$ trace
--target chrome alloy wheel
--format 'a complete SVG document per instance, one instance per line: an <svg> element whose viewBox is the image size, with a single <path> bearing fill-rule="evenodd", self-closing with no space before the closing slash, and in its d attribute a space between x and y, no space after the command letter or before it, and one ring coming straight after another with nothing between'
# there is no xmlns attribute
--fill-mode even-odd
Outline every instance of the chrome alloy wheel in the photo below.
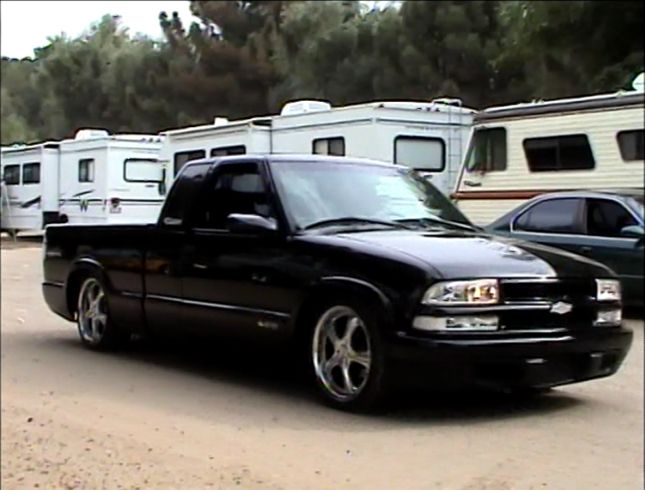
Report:
<svg viewBox="0 0 645 490"><path fill-rule="evenodd" d="M78 306L78 320L79 332L83 340L94 345L100 343L104 335L107 323L107 314L105 294L102 286L98 280L94 278L89 278L83 284L79 295Z"/></svg>
<svg viewBox="0 0 645 490"><path fill-rule="evenodd" d="M362 320L355 311L345 306L334 306L322 314L315 327L312 345L313 362L316 376L332 397L340 401L348 401L358 396L361 392L368 380L372 358L370 343L369 332Z"/></svg>

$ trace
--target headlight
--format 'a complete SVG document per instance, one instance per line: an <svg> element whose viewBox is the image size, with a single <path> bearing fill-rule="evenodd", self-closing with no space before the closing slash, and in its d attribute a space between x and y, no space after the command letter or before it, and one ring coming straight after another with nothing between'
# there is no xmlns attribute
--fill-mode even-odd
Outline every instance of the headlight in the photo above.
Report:
<svg viewBox="0 0 645 490"><path fill-rule="evenodd" d="M439 282L430 287L423 296L422 303L429 305L443 305L447 306L462 305L482 305L497 304L499 301L499 285L497 279L484 279L480 280Z"/></svg>
<svg viewBox="0 0 645 490"><path fill-rule="evenodd" d="M596 297L598 301L621 301L621 289L620 282L616 280L604 279L596 279L597 290L596 293Z"/></svg>

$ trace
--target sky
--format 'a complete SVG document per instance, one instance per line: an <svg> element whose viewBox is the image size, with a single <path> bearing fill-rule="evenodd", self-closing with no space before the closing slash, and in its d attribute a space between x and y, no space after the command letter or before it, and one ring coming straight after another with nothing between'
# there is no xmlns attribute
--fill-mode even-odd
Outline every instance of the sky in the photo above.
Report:
<svg viewBox="0 0 645 490"><path fill-rule="evenodd" d="M94 22L98 22L104 14L121 15L122 24L129 28L131 34L142 33L154 39L161 39L162 35L158 19L159 12L166 11L169 15L176 10L185 26L189 26L193 20L199 20L190 13L189 0L161 1L146 1L132 0L110 1L84 0L70 1L0 0L0 55L9 57L18 58L33 56L34 48L48 45L48 38L63 33L73 38L79 36ZM367 1L368 6L380 6L393 2Z"/></svg>
<svg viewBox="0 0 645 490"><path fill-rule="evenodd" d="M33 56L33 49L48 44L47 38L63 32L72 38L81 34L94 22L99 21L104 14L120 15L124 26L128 27L131 34L142 33L154 38L161 38L162 35L158 19L159 12L165 11L170 15L173 11L177 11L185 26L195 20L190 12L188 0L162 1L140 1L136 0L106 1L87 0L72 1L0 0L0 55L17 58Z"/></svg>

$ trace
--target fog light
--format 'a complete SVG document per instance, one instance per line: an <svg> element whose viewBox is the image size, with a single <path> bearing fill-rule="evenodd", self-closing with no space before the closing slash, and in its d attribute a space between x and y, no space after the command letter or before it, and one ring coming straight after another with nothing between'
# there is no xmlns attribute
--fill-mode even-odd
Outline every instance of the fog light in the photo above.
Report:
<svg viewBox="0 0 645 490"><path fill-rule="evenodd" d="M622 311L619 307L615 309L611 309L598 311L596 318L594 322L594 326L620 326L622 319Z"/></svg>
<svg viewBox="0 0 645 490"><path fill-rule="evenodd" d="M481 316L459 316L445 317L419 316L415 317L413 324L414 328L427 331L473 332L480 331L494 331L498 329L499 325L499 318L495 315L483 315Z"/></svg>

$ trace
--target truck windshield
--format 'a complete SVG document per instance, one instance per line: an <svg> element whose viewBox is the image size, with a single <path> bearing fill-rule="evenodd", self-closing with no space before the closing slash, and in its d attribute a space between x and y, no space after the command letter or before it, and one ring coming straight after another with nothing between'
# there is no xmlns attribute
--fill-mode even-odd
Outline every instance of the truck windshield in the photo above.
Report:
<svg viewBox="0 0 645 490"><path fill-rule="evenodd" d="M381 166L346 162L338 163L332 162L326 163L292 161L275 163L272 167L272 174L287 214L298 229L304 229L313 224L325 221L343 220L349 217L384 221L408 223L413 222L439 224L442 220L446 226L448 221L467 226L471 226L466 217L442 194L433 186L413 171L394 166Z"/></svg>

